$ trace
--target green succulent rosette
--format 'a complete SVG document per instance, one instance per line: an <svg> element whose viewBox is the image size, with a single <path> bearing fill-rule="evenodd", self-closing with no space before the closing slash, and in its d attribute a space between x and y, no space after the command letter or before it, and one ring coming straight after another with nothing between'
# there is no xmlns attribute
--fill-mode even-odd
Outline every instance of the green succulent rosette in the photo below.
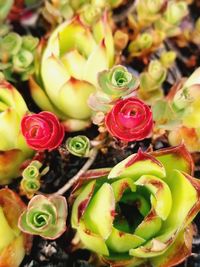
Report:
<svg viewBox="0 0 200 267"><path fill-rule="evenodd" d="M44 168L41 172L40 169L42 167L42 163L40 161L34 160L23 170L22 175L22 179L20 183L20 191L21 195L25 195L29 198L31 199L36 192L40 189L41 184L40 180L41 176L45 175L49 170L49 167Z"/></svg>
<svg viewBox="0 0 200 267"><path fill-rule="evenodd" d="M120 65L116 65L112 69L108 70L104 70L104 71L99 73L98 79L99 85L100 86L102 91L107 94L111 96L113 98L118 98L130 94L139 86L138 79L131 74L127 69L126 67Z"/></svg>
<svg viewBox="0 0 200 267"><path fill-rule="evenodd" d="M59 196L52 196L48 198L42 195L37 195L32 198L29 203L27 208L21 215L18 222L18 226L21 230L23 232L35 235L39 235L47 239L55 239L59 237L66 229L67 205L65 197Z"/></svg>
<svg viewBox="0 0 200 267"><path fill-rule="evenodd" d="M153 44L153 35L151 33L145 32L137 36L135 40L131 41L131 42L128 47L128 50L132 57L133 56L139 56L143 54L146 51L150 50Z"/></svg>
<svg viewBox="0 0 200 267"><path fill-rule="evenodd" d="M21 121L24 115L29 112L25 102L22 97L16 89L9 83L4 80L0 80L0 135L0 184L5 184L9 183L12 179L17 177L20 173L20 166L22 162L32 156L33 152L27 145L25 140L21 132Z"/></svg>
<svg viewBox="0 0 200 267"><path fill-rule="evenodd" d="M150 25L153 22L157 20L160 16L160 11L163 6L165 1L163 0L153 0L155 1L149 0L139 0L141 1L137 1L136 4L137 18L141 26L146 26Z"/></svg>
<svg viewBox="0 0 200 267"><path fill-rule="evenodd" d="M190 155L183 145L182 146L165 149L149 153L145 153L140 150L137 154L133 154L112 168L108 176L96 178L88 174L85 178L85 183L81 182L77 189L72 196L75 198L72 209L71 224L76 231L84 247L98 254L103 261L112 266L139 266L146 263L155 267L173 266L184 260L191 253L192 237L191 222L200 209L200 182L191 176L193 169L193 163Z"/></svg>
<svg viewBox="0 0 200 267"><path fill-rule="evenodd" d="M188 13L188 10L187 3L183 1L175 2L177 1L168 1L167 7L166 10L161 18L156 21L155 20L154 26L156 30L164 32L167 37L172 37L177 35L181 33L181 28L180 30L179 26L183 19Z"/></svg>
<svg viewBox="0 0 200 267"><path fill-rule="evenodd" d="M200 151L200 119L199 121L200 113L200 67L194 71L194 72L185 82L181 82L176 86L172 88L167 99L167 103L172 107L175 114L175 118L179 118L179 123L176 124L176 126L169 130L169 134L168 138L171 145L177 145L184 141L187 148L190 152L195 152ZM164 124L163 127L166 128ZM169 123L170 121L166 122Z"/></svg>
<svg viewBox="0 0 200 267"><path fill-rule="evenodd" d="M77 135L79 136L72 137L67 139L66 143L66 147L69 152L74 155L80 157L87 157L89 156L90 146L90 141L86 136L82 135Z"/></svg>
<svg viewBox="0 0 200 267"><path fill-rule="evenodd" d="M14 81L13 77L13 73L14 73L18 74L21 80L26 80L28 79L30 75L34 73L34 61L35 51L39 41L38 38L36 38L30 35L24 36L23 37L18 34L14 32L8 32L7 34L0 39L0 69L4 74L4 75L7 80Z"/></svg>
<svg viewBox="0 0 200 267"><path fill-rule="evenodd" d="M152 60L149 65L147 71L140 74L140 85L139 94L142 99L149 101L154 101L160 98L162 98L163 95L162 84L166 78L167 74L167 68L163 66L159 60Z"/></svg>
<svg viewBox="0 0 200 267"><path fill-rule="evenodd" d="M88 126L88 121L91 117L91 110L87 103L88 98L90 94L96 91L98 84L97 74L101 71L107 69L113 65L114 53L113 39L111 29L108 23L106 14L91 26L87 26L81 22L80 17L78 16L69 21L65 22L56 28L56 29L51 35L42 56L41 65L39 64L36 77L30 80L31 93L33 98L41 109L53 112L62 120L66 122L65 125L67 130L75 130L66 121L75 120L82 122L82 128Z"/></svg>
<svg viewBox="0 0 200 267"><path fill-rule="evenodd" d="M115 8L117 7L125 1L123 0L69 0L69 2L73 9L77 11L79 9L83 7L84 7L84 5L90 4L97 7L104 9L107 8Z"/></svg>

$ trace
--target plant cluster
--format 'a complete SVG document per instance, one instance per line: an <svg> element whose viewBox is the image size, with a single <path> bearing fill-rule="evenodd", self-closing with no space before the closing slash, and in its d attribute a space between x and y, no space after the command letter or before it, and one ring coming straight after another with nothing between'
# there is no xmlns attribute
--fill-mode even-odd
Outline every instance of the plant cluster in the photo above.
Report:
<svg viewBox="0 0 200 267"><path fill-rule="evenodd" d="M198 177L200 150L200 70L198 66L200 51L200 18L192 17L192 10L198 7L198 1L186 0L137 0L133 1L119 0L47 0L43 1L27 0L0 1L0 217L0 267L21 267L26 266L27 253L34 253L36 243L42 240L55 240L55 244L61 243L67 253L71 254L84 248L89 254L88 262L92 267L105 266L134 267L138 266L167 267L177 266L192 254L193 237L197 234L193 223L200 210L200 181ZM45 253L49 255L53 253L49 247Z"/></svg>

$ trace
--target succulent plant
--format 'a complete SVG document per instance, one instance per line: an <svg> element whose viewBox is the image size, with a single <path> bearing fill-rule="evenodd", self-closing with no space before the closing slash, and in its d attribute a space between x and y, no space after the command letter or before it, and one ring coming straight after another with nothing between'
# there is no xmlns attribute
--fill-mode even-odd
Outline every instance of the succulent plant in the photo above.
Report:
<svg viewBox="0 0 200 267"><path fill-rule="evenodd" d="M0 3L0 22L4 21L8 15L11 9L14 2L14 0L6 0L8 1L1 0Z"/></svg>
<svg viewBox="0 0 200 267"><path fill-rule="evenodd" d="M187 4L185 1L178 1L180 2L172 1L168 1L166 10L165 11L163 15L154 23L155 29L160 31L164 32L167 37L172 37L177 35L181 33L181 29L180 29L179 25L183 19L188 13L188 9Z"/></svg>
<svg viewBox="0 0 200 267"><path fill-rule="evenodd" d="M0 266L11 267L18 267L21 263L26 253L30 249L31 241L31 236L22 233L17 226L18 222L18 218L25 208L25 204L21 200L16 193L7 188L0 190L0 234L1 238L0 243Z"/></svg>
<svg viewBox="0 0 200 267"><path fill-rule="evenodd" d="M20 77L21 80L27 80L32 73L33 75L34 69L34 57L35 51L39 41L38 38L36 38L30 35L24 36L23 37L18 34L14 32L10 32L3 36L0 40L0 69L4 74L6 79L12 81L13 81L13 73L17 73Z"/></svg>
<svg viewBox="0 0 200 267"><path fill-rule="evenodd" d="M1 152L0 157L0 184L6 184L10 182L12 178L16 178L20 173L20 166L22 162L32 156L33 152L26 144L25 140L21 132L20 124L23 117L27 112L28 114L28 109L22 97L16 89L9 83L4 80L0 80L0 108L1 112L0 117L0 148Z"/></svg>
<svg viewBox="0 0 200 267"><path fill-rule="evenodd" d="M78 136L68 138L66 142L66 147L69 152L74 155L80 157L87 157L89 156L90 146L90 141L86 136L82 135L78 135Z"/></svg>
<svg viewBox="0 0 200 267"><path fill-rule="evenodd" d="M191 157L183 145L181 146L148 153L140 151L136 154L130 156L112 168L107 177L92 178L91 174L81 186L81 182L72 196L75 199L72 210L71 223L73 228L77 230L77 233L84 247L98 254L102 260L108 264L119 266L138 266L148 262L153 266L173 266L184 260L191 253L192 237L193 233L191 223L193 219L200 209L200 182L191 176L193 169L193 165Z"/></svg>
<svg viewBox="0 0 200 267"><path fill-rule="evenodd" d="M59 237L66 229L67 205L65 197L61 196L51 196L48 198L42 195L37 195L32 198L29 203L27 208L21 215L18 222L18 226L23 232L35 235L39 235L47 239L55 239Z"/></svg>
<svg viewBox="0 0 200 267"><path fill-rule="evenodd" d="M99 85L103 92L109 95L113 98L124 96L131 94L138 86L138 82L137 78L133 76L133 74L128 71L126 67L120 65L116 65L111 69L107 71L107 70L104 71L99 73Z"/></svg>
<svg viewBox="0 0 200 267"><path fill-rule="evenodd" d="M147 71L141 73L140 76L140 87L138 93L139 96L144 100L151 103L151 102L163 97L162 83L163 83L166 78L167 74L167 69L163 66L159 60L152 60L149 65Z"/></svg>
<svg viewBox="0 0 200 267"><path fill-rule="evenodd" d="M113 39L111 29L108 23L106 14L91 26L85 25L78 16L69 21L65 22L56 28L56 30L52 33L42 56L41 65L41 70L36 77L30 80L31 92L33 98L40 108L46 110L54 112L61 120L66 121L65 125L68 130L73 130L71 122L77 120L80 124L80 128L87 126L91 116L91 111L87 104L87 100L90 94L95 91L98 86L97 77L98 72L104 70L113 65L114 56Z"/></svg>
<svg viewBox="0 0 200 267"><path fill-rule="evenodd" d="M131 56L136 56L136 57L141 55L147 51L151 50L151 47L152 49L154 39L152 34L148 32L145 32L138 35L135 40L131 41L131 42L128 47L129 53L130 51Z"/></svg>
<svg viewBox="0 0 200 267"><path fill-rule="evenodd" d="M163 6L165 1L163 0L157 0L153 1L149 0L141 0L136 2L137 19L140 25L144 27L150 25L160 17L161 13L161 9Z"/></svg>
<svg viewBox="0 0 200 267"><path fill-rule="evenodd" d="M200 123L199 119L200 113L200 79L199 81L200 73L200 68L198 68L186 81L182 86L176 87L176 92L172 92L168 99L169 103L172 105L173 109L176 114L176 117L178 117L179 121L173 129L169 133L169 141L172 145L176 145L184 141L186 146L190 152L200 151Z"/></svg>
<svg viewBox="0 0 200 267"><path fill-rule="evenodd" d="M42 163L40 161L34 160L23 170L22 175L22 179L20 183L20 192L22 195L26 195L28 198L32 198L35 193L39 190L41 185L40 178L44 175L49 171L49 167L44 168L41 172L40 169L42 167Z"/></svg>
<svg viewBox="0 0 200 267"><path fill-rule="evenodd" d="M121 65L117 65L112 68L108 70L105 70L99 73L98 76L99 90L95 93L91 94L88 100L88 103L92 110L99 112L100 111L106 112L109 111L112 106L115 102L121 98L130 96L135 95L135 92L139 84L139 82L137 78L130 72L129 72L127 68Z"/></svg>

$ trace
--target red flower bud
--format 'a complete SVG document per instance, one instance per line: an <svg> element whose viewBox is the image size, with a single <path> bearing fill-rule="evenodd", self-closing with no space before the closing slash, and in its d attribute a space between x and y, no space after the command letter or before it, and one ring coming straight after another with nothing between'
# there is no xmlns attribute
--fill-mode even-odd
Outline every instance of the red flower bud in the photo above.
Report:
<svg viewBox="0 0 200 267"><path fill-rule="evenodd" d="M28 145L32 148L36 150L40 150L40 151L48 149L48 150L52 150L58 147L61 143L64 137L64 128L60 123L57 118L53 113L44 111L45 112L41 112L38 114L31 114L27 115L22 119L21 126L22 132L25 138Z"/></svg>
<svg viewBox="0 0 200 267"><path fill-rule="evenodd" d="M112 109L107 115L105 119L105 123L108 130L111 135L125 141L136 141L141 140L147 137L150 133L153 125L152 114L151 110L145 103L140 100L136 98L132 97L124 100L119 100Z"/></svg>

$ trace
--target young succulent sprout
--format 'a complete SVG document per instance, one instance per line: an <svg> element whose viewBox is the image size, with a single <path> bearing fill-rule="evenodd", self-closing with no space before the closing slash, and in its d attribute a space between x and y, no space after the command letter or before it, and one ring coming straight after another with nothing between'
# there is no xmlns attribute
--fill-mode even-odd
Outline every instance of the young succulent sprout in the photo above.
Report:
<svg viewBox="0 0 200 267"><path fill-rule="evenodd" d="M131 42L128 47L129 53L130 51L131 56L140 56L146 52L150 50L153 45L154 40L153 39L153 35L151 33L145 32L138 35L135 40L131 41Z"/></svg>
<svg viewBox="0 0 200 267"><path fill-rule="evenodd" d="M9 83L2 79L0 82L0 112L1 110L0 119L0 148L1 152L0 157L0 184L6 184L10 183L12 179L17 177L20 173L20 167L23 161L27 159L33 155L33 151L27 146L24 138L21 132L20 126L22 118L25 114L29 112L27 107L22 97L16 89Z"/></svg>
<svg viewBox="0 0 200 267"><path fill-rule="evenodd" d="M189 256L191 252L193 231L191 224L192 220L200 210L200 181L191 176L193 169L193 164L192 159L186 148L182 146L165 149L158 151L149 153L145 153L140 150L137 154L133 154L112 168L107 178L87 179L84 184L78 187L78 194L73 204L72 210L71 221L72 226L76 231L84 247L98 254L103 261L116 266L141 266L147 262L153 266L166 266L170 267L179 263Z"/></svg>
<svg viewBox="0 0 200 267"><path fill-rule="evenodd" d="M180 25L184 17L188 14L188 10L187 3L184 1L178 1L180 2L173 1L169 1L167 5L167 7L163 15L156 22L155 20L154 26L156 30L161 31L166 34L164 35L167 37L173 37L180 34L181 32Z"/></svg>
<svg viewBox="0 0 200 267"><path fill-rule="evenodd" d="M64 123L66 130L72 131L73 124L68 125L68 120L74 120L80 123L83 128L87 127L91 117L91 110L88 106L87 101L90 94L96 91L98 85L97 74L101 71L107 69L113 65L114 57L114 48L111 28L108 23L106 13L97 22L90 26L81 22L80 16L77 16L70 21L67 21L58 26L55 31L51 34L46 47L42 56L41 63L37 65L41 71L37 77L31 78L30 83L32 97L41 109L50 111L57 115ZM38 77L41 77L43 82L41 84Z"/></svg>
<svg viewBox="0 0 200 267"><path fill-rule="evenodd" d="M161 10L165 2L164 0L153 0L155 1L149 0L141 0L136 2L136 5L137 19L140 26L141 27L145 27L150 25L160 17L162 13Z"/></svg>
<svg viewBox="0 0 200 267"><path fill-rule="evenodd" d="M112 107L114 103L122 98L129 97L135 95L135 92L139 85L139 82L137 78L130 72L129 72L127 68L121 65L117 65L115 66L109 70L105 70L99 73L98 76L98 80L100 89L95 93L89 96L88 103L91 109L95 111L96 113L101 112L105 113L106 114ZM93 119L93 124L95 119L96 122L96 114L94 114Z"/></svg>
<svg viewBox="0 0 200 267"><path fill-rule="evenodd" d="M140 87L138 93L140 97L150 103L151 103L156 100L163 97L162 83L163 83L166 78L167 74L167 68L163 66L161 62L158 60L152 60L149 65L147 71L140 74Z"/></svg>
<svg viewBox="0 0 200 267"><path fill-rule="evenodd" d="M67 139L66 143L66 147L69 152L74 155L80 157L88 157L89 155L91 144L90 146L90 141L86 136L82 135L77 135L79 136L72 137Z"/></svg>
<svg viewBox="0 0 200 267"><path fill-rule="evenodd" d="M46 197L42 195L37 195L32 198L29 203L27 208L21 215L18 222L18 226L21 230L23 232L35 235L39 235L47 239L53 240L57 238L64 233L66 229L67 209L67 203L65 197L61 196L54 196Z"/></svg>
<svg viewBox="0 0 200 267"><path fill-rule="evenodd" d="M13 267L19 267L26 253L30 249L32 241L31 237L21 232L17 225L19 216L23 212L25 208L25 204L21 200L16 193L7 188L5 188L0 190L0 237L1 235L0 244L0 266Z"/></svg>
<svg viewBox="0 0 200 267"><path fill-rule="evenodd" d="M200 112L200 67L194 71L194 72L182 86L178 88L176 92L171 92L171 97L169 93L168 101L171 105L174 111L176 116L179 120L179 123L169 131L169 141L171 145L176 145L182 142L184 142L186 146L190 152L200 151L200 124L199 120ZM162 126L165 127L165 125Z"/></svg>
<svg viewBox="0 0 200 267"><path fill-rule="evenodd" d="M112 100L114 100L121 97L129 95L135 90L136 90L139 84L139 83L137 78L133 76L133 74L128 71L127 68L121 65L117 65L115 66L109 70L105 70L99 73L98 78L99 85L102 91L111 97Z"/></svg>
<svg viewBox="0 0 200 267"><path fill-rule="evenodd" d="M107 8L115 8L117 7L125 1L123 0L84 0L86 1L78 0L69 0L69 2L73 9L77 11L84 7L85 5L90 4L94 6L105 10Z"/></svg>
<svg viewBox="0 0 200 267"><path fill-rule="evenodd" d="M22 195L26 195L30 200L34 195L40 188L41 184L40 178L44 175L49 171L49 167L44 168L41 172L40 169L42 167L42 163L36 160L34 160L23 170L22 175L22 179L20 185L20 192Z"/></svg>
<svg viewBox="0 0 200 267"><path fill-rule="evenodd" d="M0 69L4 72L5 76L7 79L12 81L12 74L15 73L19 74L21 80L27 80L29 77L34 71L34 57L35 51L39 41L38 38L36 38L30 35L24 36L23 37L18 34L14 32L8 32L0 41L0 55L1 67Z"/></svg>

